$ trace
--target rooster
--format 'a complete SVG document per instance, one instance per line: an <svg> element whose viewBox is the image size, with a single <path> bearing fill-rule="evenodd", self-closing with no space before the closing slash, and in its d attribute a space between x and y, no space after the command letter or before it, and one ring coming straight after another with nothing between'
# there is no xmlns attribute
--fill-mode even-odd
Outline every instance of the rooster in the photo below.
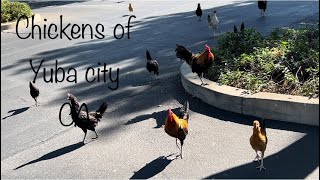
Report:
<svg viewBox="0 0 320 180"><path fill-rule="evenodd" d="M242 22L240 28L240 32L243 32L245 28L244 26L244 22ZM238 33L238 30L234 24L234 33Z"/></svg>
<svg viewBox="0 0 320 180"><path fill-rule="evenodd" d="M205 45L205 51L201 53L197 54L194 54L186 49L186 48L178 44L176 44L176 57L186 61L189 65L191 68L193 73L197 73L202 83L201 85L207 85L202 81L203 75L203 73L209 69L212 65L214 60L214 56L212 52L211 51L209 46Z"/></svg>
<svg viewBox="0 0 320 180"><path fill-rule="evenodd" d="M159 75L159 65L157 61L153 59L152 58L148 50L147 49L146 54L147 63L146 66L147 70L151 73L152 72L154 72L154 75Z"/></svg>
<svg viewBox="0 0 320 180"><path fill-rule="evenodd" d="M128 7L130 14L133 13L133 8L131 4L132 3L129 3L129 7Z"/></svg>
<svg viewBox="0 0 320 180"><path fill-rule="evenodd" d="M165 121L165 132L170 136L176 138L176 145L179 147L177 143L178 138L180 141L180 156L182 160L182 149L186 135L188 134L188 130L189 110L189 103L190 102L186 101L181 109L179 116L178 116L171 111L171 108L168 109L168 113L167 117Z"/></svg>
<svg viewBox="0 0 320 180"><path fill-rule="evenodd" d="M79 104L76 97L73 95L69 93L68 94L68 98L66 99L70 100L71 104L71 116L74 122L75 122L75 126L77 126L82 129L85 134L83 139L82 143L84 143L86 137L87 131L88 130L94 131L96 135L96 137L92 139L94 139L98 138L98 135L96 131L95 132L95 128L105 112L107 108L108 104L106 103L101 104L101 106L95 111L89 112L88 115L86 111L81 111Z"/></svg>
<svg viewBox="0 0 320 180"><path fill-rule="evenodd" d="M196 14L199 18L198 22L199 21L201 21L202 13L203 13L201 8L200 3L198 3L197 8L195 14L196 12Z"/></svg>
<svg viewBox="0 0 320 180"><path fill-rule="evenodd" d="M37 87L36 88L34 84L31 83L33 82L29 82L30 94L35 101L36 104L35 104L37 107L37 99L39 95L39 89Z"/></svg>
<svg viewBox="0 0 320 180"><path fill-rule="evenodd" d="M254 120L256 121L253 121L253 133L251 137L250 138L250 143L253 149L255 150L256 154L255 160L257 159L259 162L259 157L260 159L258 152L259 150L261 153L261 162L260 166L256 167L261 171L263 169L267 170L266 169L263 165L264 152L265 152L267 144L268 139L267 139L265 123L265 121L264 119L260 125L260 122L258 120Z"/></svg>
<svg viewBox="0 0 320 180"><path fill-rule="evenodd" d="M244 26L244 22L241 23L240 32L243 32L245 27Z"/></svg>
<svg viewBox="0 0 320 180"><path fill-rule="evenodd" d="M258 3L258 7L261 11L261 16L264 16L265 11L267 7L267 1L265 1L259 0Z"/></svg>
<svg viewBox="0 0 320 180"><path fill-rule="evenodd" d="M216 16L217 11L214 11L212 15L210 15L212 16L208 15L208 22L209 28L213 31L213 35L215 35L215 31L219 29L219 21L217 15Z"/></svg>

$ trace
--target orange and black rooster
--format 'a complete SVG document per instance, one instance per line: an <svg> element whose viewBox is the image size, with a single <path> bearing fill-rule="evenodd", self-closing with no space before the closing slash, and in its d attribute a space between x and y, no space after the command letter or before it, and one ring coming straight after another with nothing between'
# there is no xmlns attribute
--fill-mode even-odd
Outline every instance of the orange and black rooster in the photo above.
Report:
<svg viewBox="0 0 320 180"><path fill-rule="evenodd" d="M176 138L176 145L179 147L177 143L177 138L178 140L179 138L181 147L180 148L180 156L182 159L182 149L186 135L188 134L188 130L189 110L189 103L190 102L186 101L181 109L179 116L178 116L171 111L171 108L169 108L167 117L165 121L165 132L170 136Z"/></svg>
<svg viewBox="0 0 320 180"><path fill-rule="evenodd" d="M176 45L176 57L186 61L190 66L192 70L193 73L197 73L202 83L201 85L207 85L202 81L203 73L206 71L212 66L214 59L214 55L211 51L209 46L205 45L205 51L201 53L197 54L194 54L181 45L177 44Z"/></svg>
<svg viewBox="0 0 320 180"><path fill-rule="evenodd" d="M263 165L264 152L265 152L267 144L268 139L267 139L265 123L265 122L264 118L261 124L260 123L258 120L253 121L253 133L251 137L250 138L250 143L252 147L255 151L256 152L256 156L254 160L257 159L259 162L259 158L261 158L261 162L260 166L256 167L261 171L261 169L266 169ZM261 157L259 156L258 151L262 152L261 153Z"/></svg>
<svg viewBox="0 0 320 180"><path fill-rule="evenodd" d="M75 124L75 126L77 126L82 129L85 134L82 142L84 143L86 137L87 131L88 130L94 131L96 135L96 137L92 139L94 139L98 138L98 135L96 131L95 132L95 128L105 112L107 108L108 104L106 103L101 104L101 106L95 111L90 112L82 111L80 109L82 105L79 107L79 103L77 102L77 98L73 95L69 93L68 94L68 98L66 99L70 100L71 104L71 116Z"/></svg>

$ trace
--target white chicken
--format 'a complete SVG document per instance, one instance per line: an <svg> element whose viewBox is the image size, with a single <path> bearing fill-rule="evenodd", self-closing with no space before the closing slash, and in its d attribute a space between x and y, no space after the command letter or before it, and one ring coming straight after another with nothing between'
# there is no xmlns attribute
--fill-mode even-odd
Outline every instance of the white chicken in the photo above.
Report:
<svg viewBox="0 0 320 180"><path fill-rule="evenodd" d="M217 15L216 16L217 11L214 11L212 15L210 15L212 16L208 15L208 19L207 17L209 27L213 32L213 37L215 34L216 30L219 30L220 32L219 25L219 21Z"/></svg>

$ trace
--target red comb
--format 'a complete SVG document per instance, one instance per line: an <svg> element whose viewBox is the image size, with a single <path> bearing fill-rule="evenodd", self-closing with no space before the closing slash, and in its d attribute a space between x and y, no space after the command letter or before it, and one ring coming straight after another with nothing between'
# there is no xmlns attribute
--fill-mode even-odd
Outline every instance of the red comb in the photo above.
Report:
<svg viewBox="0 0 320 180"><path fill-rule="evenodd" d="M206 44L205 46L205 50L208 51L210 51L210 47Z"/></svg>

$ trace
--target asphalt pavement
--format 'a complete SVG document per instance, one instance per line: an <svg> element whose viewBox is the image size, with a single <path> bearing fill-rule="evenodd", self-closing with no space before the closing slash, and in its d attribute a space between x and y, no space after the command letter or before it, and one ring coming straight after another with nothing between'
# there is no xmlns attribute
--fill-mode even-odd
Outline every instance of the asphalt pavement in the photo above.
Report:
<svg viewBox="0 0 320 180"><path fill-rule="evenodd" d="M319 14L318 2L313 1L299 2L282 2L270 1L264 17L260 17L260 12L255 1L200 1L204 14L201 21L194 15L198 2L190 1L131 1L136 18L131 18L130 39L127 39L128 1L100 0L102 1L74 1L67 3L51 3L33 4L34 12L41 15L40 23L42 30L51 23L60 24L60 15L63 15L63 25L71 24L90 24L94 29L99 23L105 26L103 39L91 38L88 28L84 34L85 39L43 39L18 39L15 29L1 32L1 178L7 179L88 178L118 179L139 178L197 179L204 178L276 178L319 179L319 127L269 120L267 122L268 145L265 155L265 162L266 171L258 171L255 167L259 165L253 161L255 154L248 141L252 133L252 122L255 118L225 111L208 105L186 93L181 84L179 70L182 63L175 55L175 43L183 44L193 52L203 51L205 44L215 47L219 35L213 38L206 19L207 14L217 10L222 33L233 31L233 25L239 25L244 22L246 28L254 28L266 35L277 27L297 27L317 19ZM106 113L96 129L100 137L96 140L91 140L96 135L89 130L85 145L80 143L84 135L81 129L73 126L65 127L60 124L58 116L60 106L67 101L67 92L76 95L81 103L85 102L91 111L97 109L103 101L110 103ZM185 100L189 101L191 110L188 135L185 141L183 159L177 158L179 151L175 144L175 139L168 136L162 127L169 106L177 113ZM146 59L144 54L147 48L160 65L160 74L157 80L150 79L150 74L145 68ZM65 69L65 78L75 73L70 68L76 69L77 83L67 81L48 83L44 81L50 79L50 70L53 69L53 81L55 76L56 61L58 66ZM36 77L30 65L30 58L34 68L39 70L35 84L40 90L39 107L34 107L34 100L30 97L28 83ZM85 78L86 70L91 66L96 73L88 78L97 78L98 67L101 71L105 62L107 71L106 81L88 83ZM114 28L118 23L124 26L124 38L117 40L113 34ZM114 81L117 76L116 71L119 67L119 87L115 90L109 89L116 87L117 83L110 81L109 72ZM19 31L23 35L29 32L22 25ZM57 75L58 79L62 78L61 70Z"/></svg>

